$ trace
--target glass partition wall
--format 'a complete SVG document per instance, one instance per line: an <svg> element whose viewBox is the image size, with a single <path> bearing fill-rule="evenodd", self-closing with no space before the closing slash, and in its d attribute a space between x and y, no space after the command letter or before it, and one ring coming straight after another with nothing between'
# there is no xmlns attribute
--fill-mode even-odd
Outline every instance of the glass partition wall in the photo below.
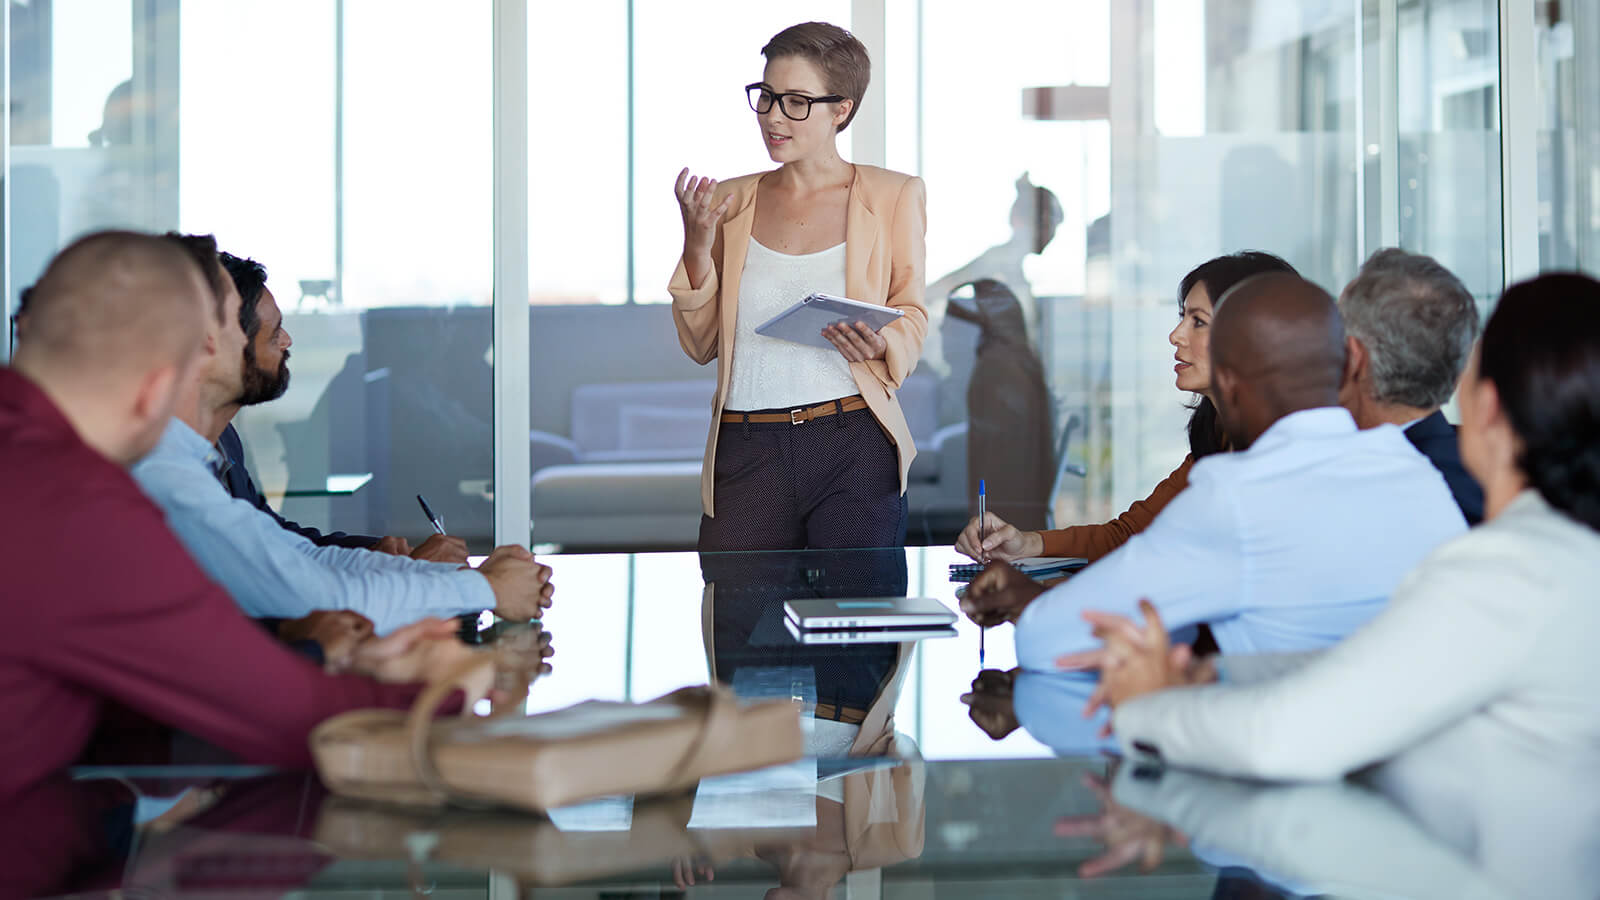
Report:
<svg viewBox="0 0 1600 900"><path fill-rule="evenodd" d="M1600 102L1600 7L1592 3L1544 3L1536 6L1537 72L1539 87L1538 159L1540 264L1546 268L1600 271Z"/></svg>
<svg viewBox="0 0 1600 900"><path fill-rule="evenodd" d="M493 417L490 374L492 257L490 6L375 0L242 0L225 4L170 0L8 0L12 124L8 178L8 300L33 280L53 253L76 236L105 227L213 233L223 250L261 262L290 337L290 389L279 401L244 409L235 420L255 481L287 517L321 528L416 539L432 530L413 497L422 492L450 530L483 545L492 538Z"/></svg>
<svg viewBox="0 0 1600 900"><path fill-rule="evenodd" d="M491 0L452 5L366 0L5 0L5 310L59 247L103 226L216 233L224 249L261 260L293 341L289 394L237 418L257 483L291 518L322 527L417 538L429 530L413 498L422 492L452 531L488 546L504 491L530 491L531 536L512 525L499 537L579 550L693 548L699 519L698 483L715 377L679 349L665 290L683 234L669 186L681 166L721 179L770 167L740 88L761 75L760 46L786 24L826 19L866 37L878 85L839 144L846 158L919 174L927 181L929 341L901 399L920 452L908 492L910 543L944 544L971 513L977 479L988 480L992 503L1031 526L1103 521L1143 495L1184 457L1187 397L1173 388L1167 334L1177 317L1177 280L1198 262L1229 250L1268 249L1336 292L1370 251L1392 244L1438 256L1488 305L1502 287L1511 232L1502 227L1506 146L1536 146L1536 185L1539 263L1593 269L1600 258L1596 97L1600 24L1589 5L1483 0L995 0L980 8L931 0L821 0L759 5L726 2L539 4ZM528 224L525 246L496 246L495 219L496 89L525 108ZM496 266L527 272L529 330L504 336L531 362L525 393L493 394ZM1537 132L1505 132L1506 41L1501 22L1527 20ZM495 85L495 47L523 56L526 84ZM496 457L531 459L531 485L495 485ZM525 9L525 39L495 43L496 8ZM527 404L531 433L495 432L496 404ZM1022 320L1015 335L983 313L1003 308Z"/></svg>

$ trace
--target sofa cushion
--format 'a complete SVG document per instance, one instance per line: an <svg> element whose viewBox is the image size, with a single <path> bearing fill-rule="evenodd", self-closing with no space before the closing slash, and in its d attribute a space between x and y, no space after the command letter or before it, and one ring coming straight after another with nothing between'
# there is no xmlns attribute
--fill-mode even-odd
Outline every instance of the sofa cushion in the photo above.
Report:
<svg viewBox="0 0 1600 900"><path fill-rule="evenodd" d="M614 516L624 519L631 514L686 513L698 520L700 512L701 464L697 461L638 463L584 463L543 468L534 474L531 485L533 514L536 521L542 516Z"/></svg>
<svg viewBox="0 0 1600 900"><path fill-rule="evenodd" d="M710 379L689 381L655 382L633 382L580 385L572 393L572 439L579 449L580 457L591 453L624 450L651 451L691 449L697 458L703 451L705 437L709 431L715 382ZM691 424L691 417L697 417L698 425Z"/></svg>
<svg viewBox="0 0 1600 900"><path fill-rule="evenodd" d="M626 452L674 453L685 459L700 459L704 454L711 418L709 411L704 405L691 409L624 404L620 410L621 421L617 449Z"/></svg>

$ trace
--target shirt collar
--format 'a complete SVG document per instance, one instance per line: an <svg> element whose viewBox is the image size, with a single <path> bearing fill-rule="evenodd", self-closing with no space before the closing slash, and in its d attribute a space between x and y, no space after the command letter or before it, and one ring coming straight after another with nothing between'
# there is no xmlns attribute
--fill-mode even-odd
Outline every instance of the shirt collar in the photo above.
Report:
<svg viewBox="0 0 1600 900"><path fill-rule="evenodd" d="M1309 438L1328 437L1353 433L1358 430L1353 418L1344 407L1322 407L1294 412L1281 418L1266 430L1251 446L1251 450L1266 449Z"/></svg>
<svg viewBox="0 0 1600 900"><path fill-rule="evenodd" d="M1536 488L1527 487L1522 490L1502 509L1502 515L1509 512L1552 513L1556 510L1542 495Z"/></svg>
<svg viewBox="0 0 1600 900"><path fill-rule="evenodd" d="M234 464L233 460L219 442L212 447L214 454L214 459L210 460L214 473L226 485L228 476Z"/></svg>
<svg viewBox="0 0 1600 900"><path fill-rule="evenodd" d="M153 455L171 456L204 464L215 474L226 457L222 453L182 420L174 417L168 423Z"/></svg>

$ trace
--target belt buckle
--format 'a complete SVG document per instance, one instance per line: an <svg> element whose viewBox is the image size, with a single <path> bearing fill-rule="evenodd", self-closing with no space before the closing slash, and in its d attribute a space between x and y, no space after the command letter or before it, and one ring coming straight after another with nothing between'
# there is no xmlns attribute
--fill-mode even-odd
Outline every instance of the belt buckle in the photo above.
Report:
<svg viewBox="0 0 1600 900"><path fill-rule="evenodd" d="M791 426L796 426L803 424L808 420L801 416L806 413L808 409L802 408L798 408L789 410L790 422Z"/></svg>

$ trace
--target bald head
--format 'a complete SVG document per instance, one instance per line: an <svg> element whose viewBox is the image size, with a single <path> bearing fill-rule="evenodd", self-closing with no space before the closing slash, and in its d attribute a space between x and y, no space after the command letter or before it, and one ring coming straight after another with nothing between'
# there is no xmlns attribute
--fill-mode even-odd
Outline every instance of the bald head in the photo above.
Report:
<svg viewBox="0 0 1600 900"><path fill-rule="evenodd" d="M1210 350L1220 420L1234 447L1242 450L1278 419L1297 411L1339 404L1339 390L1347 375L1344 330L1335 300L1318 286L1293 274L1271 273L1247 279L1220 298L1212 326Z"/></svg>
<svg viewBox="0 0 1600 900"><path fill-rule="evenodd" d="M92 234L73 243L55 257L29 295L26 330L17 352L17 363L44 375L113 379L166 365L187 363L203 345L207 328L203 315L212 297L202 272L183 248L163 238L130 232L109 231Z"/></svg>
<svg viewBox="0 0 1600 900"><path fill-rule="evenodd" d="M44 390L85 442L113 461L130 465L152 448L169 421L184 384L192 379L207 344L214 297L199 267L183 247L167 239L130 232L100 232L74 242L52 261L27 298L26 322L12 367Z"/></svg>

